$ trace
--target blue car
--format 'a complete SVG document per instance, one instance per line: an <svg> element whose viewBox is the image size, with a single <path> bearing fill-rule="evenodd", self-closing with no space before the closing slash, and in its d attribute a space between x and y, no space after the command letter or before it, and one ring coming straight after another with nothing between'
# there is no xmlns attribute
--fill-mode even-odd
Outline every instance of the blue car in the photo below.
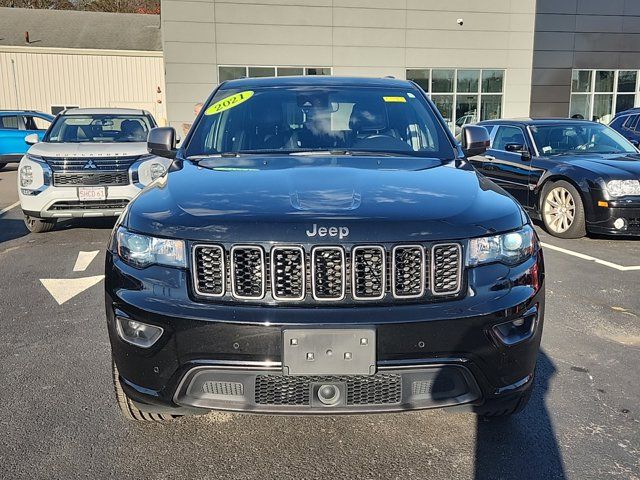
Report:
<svg viewBox="0 0 640 480"><path fill-rule="evenodd" d="M42 112L27 110L0 110L0 169L4 168L7 163L18 163L30 147L24 140L26 136L35 133L41 139L54 118L53 116Z"/></svg>
<svg viewBox="0 0 640 480"><path fill-rule="evenodd" d="M611 122L609 126L621 134L637 147L640 145L640 107L634 108L617 113Z"/></svg>

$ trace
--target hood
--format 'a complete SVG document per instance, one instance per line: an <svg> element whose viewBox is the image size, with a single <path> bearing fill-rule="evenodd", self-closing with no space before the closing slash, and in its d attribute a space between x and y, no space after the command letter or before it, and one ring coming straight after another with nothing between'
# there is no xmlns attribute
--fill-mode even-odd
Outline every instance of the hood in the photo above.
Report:
<svg viewBox="0 0 640 480"><path fill-rule="evenodd" d="M94 158L105 157L130 156L136 156L148 154L147 146L146 142L142 142L100 143L96 142L78 143L58 143L40 142L31 146L28 153L32 155L51 157L90 157Z"/></svg>
<svg viewBox="0 0 640 480"><path fill-rule="evenodd" d="M561 157L563 162L591 171L607 179L640 179L640 154L628 154L624 155L612 154L586 154L584 155L566 155Z"/></svg>
<svg viewBox="0 0 640 480"><path fill-rule="evenodd" d="M187 161L182 166L145 190L130 204L124 225L133 230L154 235L195 240L229 242L256 241L307 242L331 244L356 241L374 242L415 241L464 238L519 228L527 218L513 199L492 183L476 174L465 162L462 169L432 161L426 167L422 161L403 157L398 159L326 157L306 160L291 167L291 159L250 160L232 159L238 167L214 169L199 167Z"/></svg>

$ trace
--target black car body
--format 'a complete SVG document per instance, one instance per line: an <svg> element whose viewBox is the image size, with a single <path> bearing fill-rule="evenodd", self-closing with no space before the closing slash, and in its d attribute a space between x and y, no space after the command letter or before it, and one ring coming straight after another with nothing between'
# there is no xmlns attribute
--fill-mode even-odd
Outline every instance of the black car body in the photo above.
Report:
<svg viewBox="0 0 640 480"><path fill-rule="evenodd" d="M175 414L218 409L249 412L325 414L394 411L456 405L464 405L486 415L511 414L524 406L531 390L544 317L544 261L526 212L497 186L475 172L431 102L414 83L389 79L305 78L247 79L223 83L212 95L180 150L174 153L175 132L167 128L153 130L148 138L151 151L177 157L169 173L141 193L129 206L115 227L106 261L106 313L113 354L116 389L121 409L132 418L161 420ZM236 103L234 115L244 119L229 140L256 135L270 147L252 153L235 150L206 155L197 153L198 145L212 145L220 123L231 130L235 116L217 117L221 102ZM318 149L275 149L274 144L307 138L310 119L317 119L322 112L332 115L348 104L334 98L362 98L349 106L348 129L314 137ZM416 142L417 123L391 141L384 131L400 113L408 115L417 108L429 126L428 145L439 144L437 158L423 150L396 151L402 142ZM479 153L488 139L484 128L464 127L466 153ZM151 236L159 251L180 265L165 267L166 259L142 264L132 251L147 253ZM289 132L277 140L283 129L266 121L279 106L264 100L280 94ZM299 106L305 114L302 124L293 117ZM363 135L358 140L345 140L349 135ZM252 99L240 98L250 90Z"/></svg>
<svg viewBox="0 0 640 480"><path fill-rule="evenodd" d="M617 113L610 123L609 126L625 137L637 147L640 143L640 108L633 108Z"/></svg>
<svg viewBox="0 0 640 480"><path fill-rule="evenodd" d="M640 235L640 190L612 192L612 180L617 187L622 182L640 189L640 155L635 147L607 126L584 120L564 119L507 119L479 122L490 132L491 146L484 154L469 159L477 170L507 191L523 205L532 217L544 220L548 230L557 236L571 238L582 236L587 232L612 235ZM576 208L581 206L584 214L581 228L577 228L578 211L576 214L576 222L563 232L555 232L545 217L545 200L555 187L574 196L573 203ZM582 144L585 140L592 143Z"/></svg>

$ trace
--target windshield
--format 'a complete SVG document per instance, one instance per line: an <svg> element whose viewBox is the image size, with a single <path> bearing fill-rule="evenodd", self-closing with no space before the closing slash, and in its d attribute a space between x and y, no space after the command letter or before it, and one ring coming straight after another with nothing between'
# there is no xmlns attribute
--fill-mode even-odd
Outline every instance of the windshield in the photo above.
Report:
<svg viewBox="0 0 640 480"><path fill-rule="evenodd" d="M585 153L635 153L636 151L632 144L614 130L605 125L585 122L584 124L578 124L533 126L529 127L540 155L578 154Z"/></svg>
<svg viewBox="0 0 640 480"><path fill-rule="evenodd" d="M57 118L44 141L55 143L63 143L96 142L100 143L141 142L146 142L148 131L156 125L148 115L129 115L98 114L94 115L64 115Z"/></svg>
<svg viewBox="0 0 640 480"><path fill-rule="evenodd" d="M322 151L342 151L354 153L370 152L413 155L443 159L453 158L453 148L431 108L417 91L393 88L331 87L295 87L291 86L249 90L225 89L219 91L204 109L204 113L197 124L186 148L186 157L192 157L231 153L298 153Z"/></svg>

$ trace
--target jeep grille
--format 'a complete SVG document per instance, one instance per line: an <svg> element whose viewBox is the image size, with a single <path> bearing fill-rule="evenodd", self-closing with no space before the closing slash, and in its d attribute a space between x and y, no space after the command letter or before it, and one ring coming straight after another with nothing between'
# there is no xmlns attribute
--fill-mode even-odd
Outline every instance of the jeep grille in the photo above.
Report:
<svg viewBox="0 0 640 480"><path fill-rule="evenodd" d="M403 301L434 301L440 297L448 298L460 295L463 290L462 246L457 243L438 243L432 244L327 246L259 245L223 245L195 244L192 248L192 262L193 290L197 297L218 297L223 301L238 300L264 304L292 303L315 304L322 302L347 303L391 303Z"/></svg>

